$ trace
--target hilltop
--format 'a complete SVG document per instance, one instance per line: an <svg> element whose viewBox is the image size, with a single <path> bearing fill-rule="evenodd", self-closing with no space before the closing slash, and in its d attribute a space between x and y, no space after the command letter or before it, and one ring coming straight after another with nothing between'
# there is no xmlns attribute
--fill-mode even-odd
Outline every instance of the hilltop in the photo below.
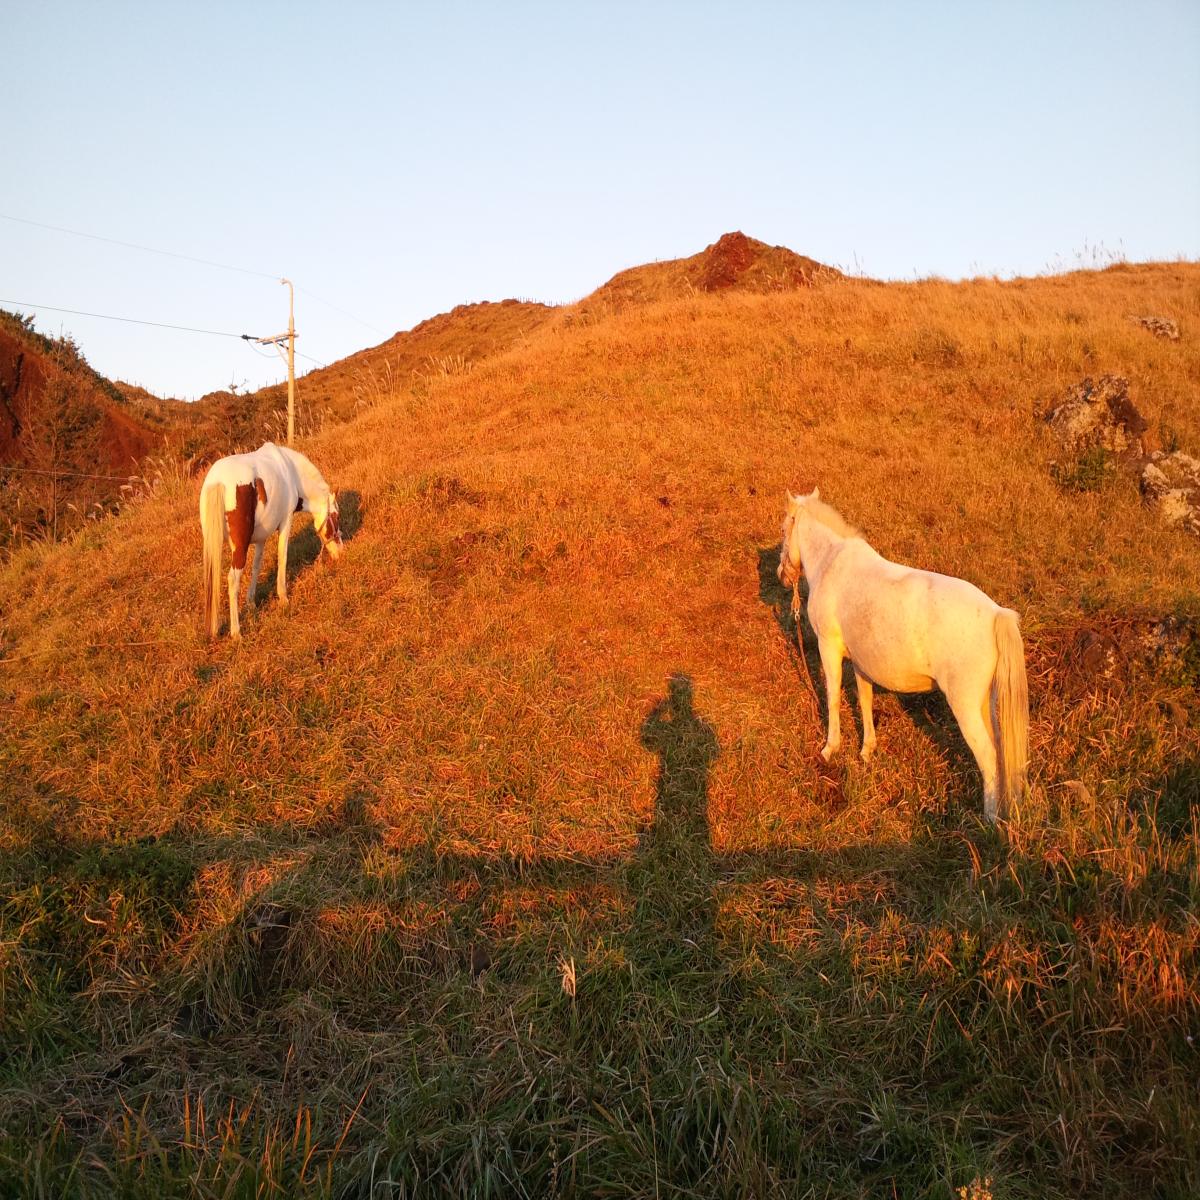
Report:
<svg viewBox="0 0 1200 1200"><path fill-rule="evenodd" d="M58 470L68 472L51 487L46 477L22 480L20 505L30 516L19 532L27 536L75 529L90 510L113 510L128 476L137 475L148 455L171 455L198 470L221 455L255 447L268 438L282 441L286 430L287 384L272 385L247 394L226 390L208 393L193 404L155 396L141 387L104 378L87 364L72 341L54 342L37 334L20 318L7 313L0 331L0 460L28 465L49 460L33 430L68 429L69 437L53 451ZM840 273L782 247L770 247L739 232L728 234L690 258L624 270L576 305L561 307L514 299L461 305L336 362L302 373L297 386L297 427L305 436L349 420L369 407L422 393L432 380L467 373L483 360L517 346L541 328L555 321L567 324L632 303L642 304L711 291L768 292L804 287L840 278ZM56 379L70 378L69 389L47 387L50 362ZM108 479L86 479L85 473L112 476Z"/></svg>
<svg viewBox="0 0 1200 1200"><path fill-rule="evenodd" d="M692 257L640 266L621 272L574 305L558 306L512 299L461 305L396 334L384 342L304 374L297 388L297 421L309 432L343 421L382 401L392 402L426 387L429 380L468 373L479 362L520 345L542 327L555 322L566 324L629 304L645 304L707 291L778 292L841 279L841 273L783 247L773 247L733 231ZM202 397L198 404L205 445L251 446L268 436L280 436L280 414L286 409L286 386L280 383L243 397L224 392Z"/></svg>
<svg viewBox="0 0 1200 1200"><path fill-rule="evenodd" d="M1083 377L1119 376L1159 444L1200 448L1200 266L1152 263L1038 279L881 284L815 272L812 286L736 287L702 290L686 260L645 268L643 299L554 310L474 306L433 323L447 365L413 366L402 337L326 378L345 415L299 443L341 493L346 554L323 565L306 519L297 520L287 609L271 598L274 549L241 645L201 638L197 479L166 472L150 494L61 544L25 547L0 569L0 689L12 718L0 724L0 1055L0 1192L58 1194L82 1180L102 1194L294 1196L441 1195L956 1196L1191 1195L1200 1167L1195 1046L1200 991L1200 640L1195 537L1165 529L1103 453L1067 463L1044 418ZM775 576L784 491L814 486L887 557L969 579L1022 616L1031 694L1032 797L1012 826L983 826L978 775L940 698L878 696L876 758L860 763L848 688L843 758L824 765L820 665ZM1155 314L1178 324L1178 342L1156 337L1129 314ZM372 386L391 358L398 384Z"/></svg>
<svg viewBox="0 0 1200 1200"><path fill-rule="evenodd" d="M785 292L843 278L842 273L785 247L771 246L737 231L725 234L698 254L685 258L637 266L619 273L579 303L578 310L585 314L616 310L628 305L684 298L697 294L729 291L756 293Z"/></svg>

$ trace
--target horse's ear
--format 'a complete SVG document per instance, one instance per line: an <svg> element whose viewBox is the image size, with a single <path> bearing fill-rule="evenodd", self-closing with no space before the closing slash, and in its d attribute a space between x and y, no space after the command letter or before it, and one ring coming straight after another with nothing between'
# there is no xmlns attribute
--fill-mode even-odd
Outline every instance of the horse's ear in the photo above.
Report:
<svg viewBox="0 0 1200 1200"><path fill-rule="evenodd" d="M811 498L815 500L819 500L820 496L819 487L815 486L811 494Z"/></svg>
<svg viewBox="0 0 1200 1200"><path fill-rule="evenodd" d="M799 498L791 493L789 488L785 491L786 499L789 506L795 503Z"/></svg>

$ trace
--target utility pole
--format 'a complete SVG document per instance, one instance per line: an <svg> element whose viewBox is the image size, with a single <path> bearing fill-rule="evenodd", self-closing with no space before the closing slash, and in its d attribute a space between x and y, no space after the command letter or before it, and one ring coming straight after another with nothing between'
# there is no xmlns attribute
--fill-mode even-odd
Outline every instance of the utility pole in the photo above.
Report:
<svg viewBox="0 0 1200 1200"><path fill-rule="evenodd" d="M256 339L259 344L273 344L288 366L288 411L287 444L292 446L294 439L295 383L295 370L294 366L295 348L294 304L294 288L290 280L281 278L280 283L289 287L289 323L287 333ZM288 351L285 359L280 343L286 340L288 344Z"/></svg>

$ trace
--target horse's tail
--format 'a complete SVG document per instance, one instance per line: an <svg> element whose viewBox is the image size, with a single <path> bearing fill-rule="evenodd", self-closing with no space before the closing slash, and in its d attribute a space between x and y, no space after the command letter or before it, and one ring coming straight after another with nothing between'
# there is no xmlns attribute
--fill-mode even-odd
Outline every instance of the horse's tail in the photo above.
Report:
<svg viewBox="0 0 1200 1200"><path fill-rule="evenodd" d="M202 517L204 597L203 602L204 624L210 636L215 638L219 632L220 610L222 547L225 539L225 485L221 481L208 485L203 494L201 507Z"/></svg>
<svg viewBox="0 0 1200 1200"><path fill-rule="evenodd" d="M998 756L1000 770L998 816L1006 817L1010 806L1018 806L1024 797L1027 783L1028 749L1028 690L1023 648L1017 614L1009 609L1002 609L995 618L994 631L998 655L994 681L996 707Z"/></svg>

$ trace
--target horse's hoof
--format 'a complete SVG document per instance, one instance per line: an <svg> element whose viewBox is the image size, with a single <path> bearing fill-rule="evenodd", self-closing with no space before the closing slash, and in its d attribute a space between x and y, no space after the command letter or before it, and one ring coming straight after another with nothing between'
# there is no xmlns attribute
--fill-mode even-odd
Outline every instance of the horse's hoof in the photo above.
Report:
<svg viewBox="0 0 1200 1200"><path fill-rule="evenodd" d="M864 745L860 753L861 760L865 763L869 762L873 754L875 747L873 743L868 745Z"/></svg>
<svg viewBox="0 0 1200 1200"><path fill-rule="evenodd" d="M826 743L821 752L821 757L825 762L829 762L832 757L836 752L838 746L832 746Z"/></svg>

